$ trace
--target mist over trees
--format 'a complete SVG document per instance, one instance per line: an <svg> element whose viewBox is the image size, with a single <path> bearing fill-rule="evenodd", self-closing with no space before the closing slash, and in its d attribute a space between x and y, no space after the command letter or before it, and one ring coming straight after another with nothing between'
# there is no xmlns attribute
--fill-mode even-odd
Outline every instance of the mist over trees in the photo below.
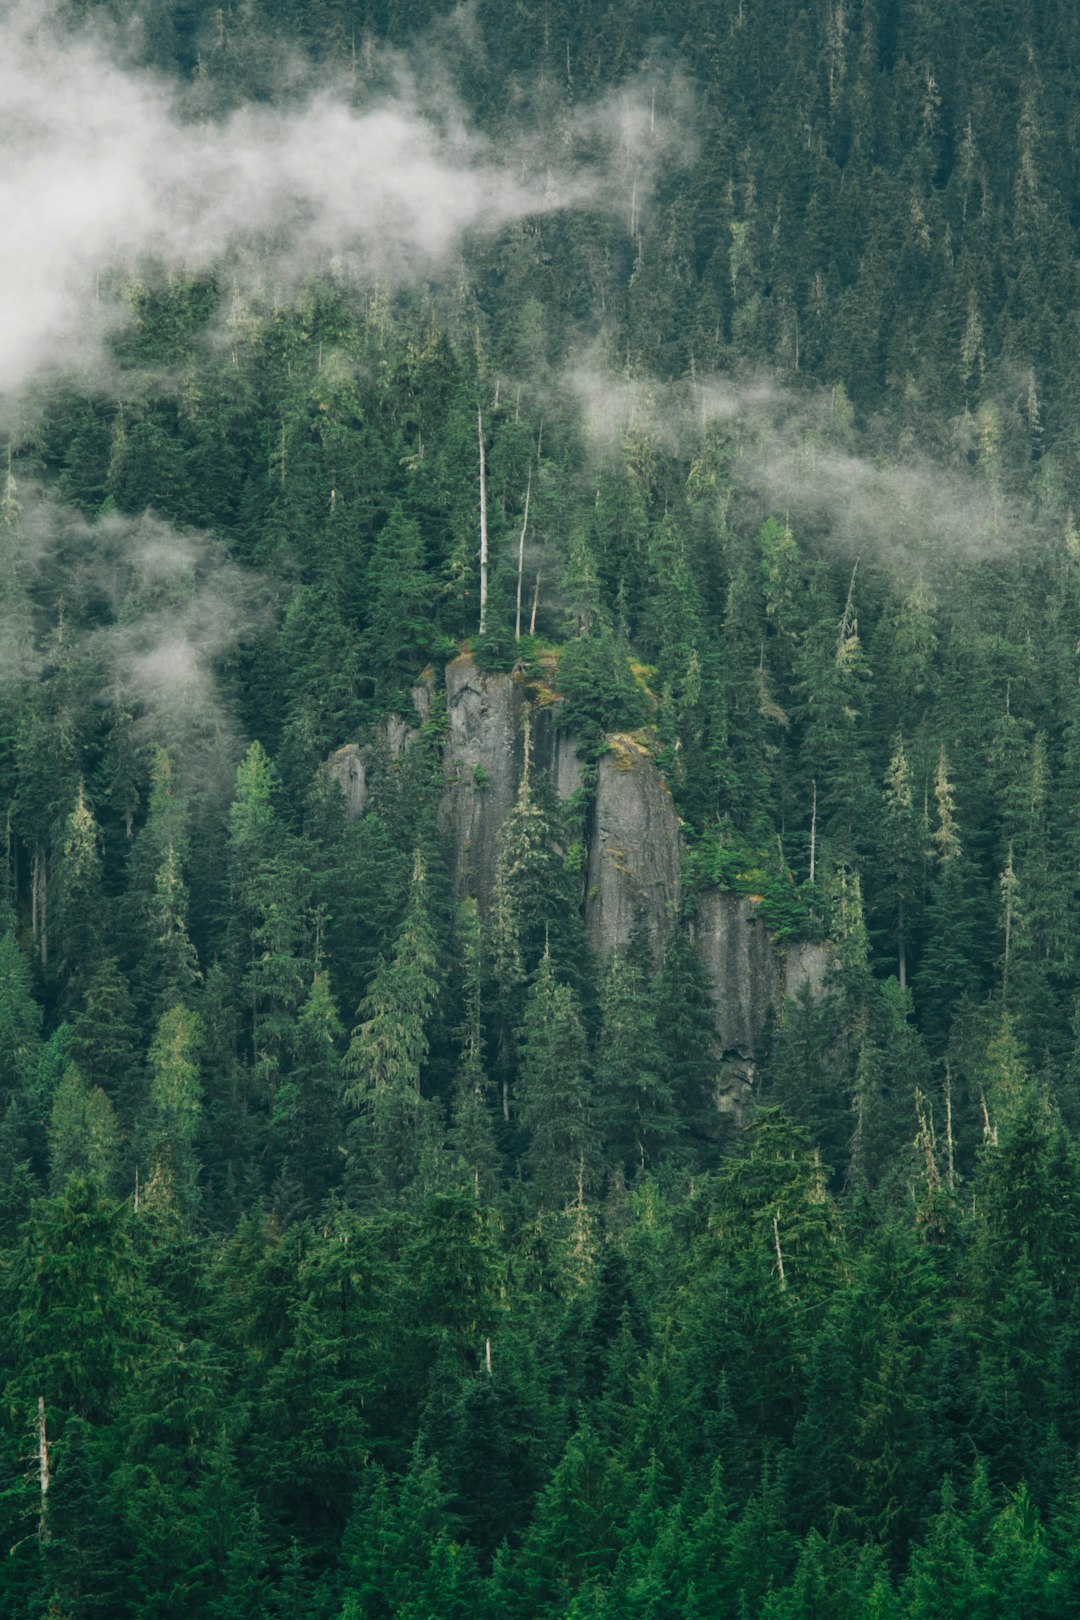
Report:
<svg viewBox="0 0 1080 1620"><path fill-rule="evenodd" d="M1080 1195L1080 533L1077 528L1077 12L1067 5L751 5L465 7L110 2L0 7L4 241L0 249L0 804L6 840L0 915L0 1607L14 1618L346 1620L1059 1616L1079 1609L1076 1212ZM587 856L599 772L642 758L663 777L681 828L681 914L640 916L612 951L589 934ZM478 681L505 679L525 705L522 758L494 847L462 856L447 838L443 666L466 654ZM696 929L718 891L767 932L772 961L813 943L827 968L773 1008L737 1110ZM558 724L575 785L560 791L534 749L533 726ZM326 761L352 743L365 773L360 816ZM481 803L505 791L478 765L467 787Z"/></svg>

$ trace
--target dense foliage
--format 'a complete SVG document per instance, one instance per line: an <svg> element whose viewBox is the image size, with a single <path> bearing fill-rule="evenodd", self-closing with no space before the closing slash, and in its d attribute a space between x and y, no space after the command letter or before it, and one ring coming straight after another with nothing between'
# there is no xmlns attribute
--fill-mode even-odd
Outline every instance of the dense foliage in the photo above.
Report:
<svg viewBox="0 0 1080 1620"><path fill-rule="evenodd" d="M1074 524L1080 13L1068 5L678 3L613 7L478 5L437 32L442 68L495 143L535 101L566 120L605 90L645 95L669 131L656 186L636 204L552 212L470 243L442 281L389 287L329 265L295 296L145 264L122 288L131 317L111 335L108 377L41 379L12 443L0 527L0 801L8 829L0 919L0 1607L14 1618L387 1620L1035 1616L1080 1613L1080 1303L1076 1247L1080 1183L1080 541ZM467 646L483 669L515 672L579 739L585 787L564 807L537 769L503 826L490 908L461 899L439 824L445 715L436 694L419 716L408 690ZM210 111L273 94L283 41L362 96L442 8L260 0L241 6L112 3L131 50L196 87ZM658 972L645 930L603 964L585 943L581 868L593 767L615 732L654 753L684 821L685 904ZM717 1113L713 1015L689 925L711 886L752 897L776 942L830 941L826 990L788 1000L757 1066L753 1121L738 1133ZM373 741L365 815L352 821L326 756L355 738ZM483 636L479 635L478 438L483 438L492 563ZM408 748L386 747L388 715L415 732Z"/></svg>

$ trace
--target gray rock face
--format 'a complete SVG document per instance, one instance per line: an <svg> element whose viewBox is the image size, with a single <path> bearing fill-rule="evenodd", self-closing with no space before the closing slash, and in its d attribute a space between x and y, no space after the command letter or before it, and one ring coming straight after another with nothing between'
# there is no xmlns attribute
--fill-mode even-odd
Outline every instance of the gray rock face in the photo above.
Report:
<svg viewBox="0 0 1080 1620"><path fill-rule="evenodd" d="M396 762L411 744L416 733L406 720L392 713L378 728L374 743L350 743L335 751L326 763L329 773L338 780L346 799L347 815L350 820L360 819L366 811L370 777L375 751L382 751L389 762ZM425 681L412 689L411 697L414 708L421 721L429 717L431 709L430 683Z"/></svg>
<svg viewBox="0 0 1080 1620"><path fill-rule="evenodd" d="M706 971L715 1004L718 1053L731 1060L752 1061L759 1051L770 1012L779 1006L785 985L781 959L752 900L727 891L709 890L700 897L693 935L694 944Z"/></svg>
<svg viewBox="0 0 1080 1620"><path fill-rule="evenodd" d="M523 764L524 747L523 698L519 688L508 674L488 675L479 671L471 658L462 655L446 668L448 730L445 751L446 787L441 807L457 894L473 895L485 910L492 898L501 826L516 800Z"/></svg>
<svg viewBox="0 0 1080 1620"><path fill-rule="evenodd" d="M583 781L583 763L577 756L577 738L565 730L557 728L554 711L560 706L554 704L549 710L539 712L534 721L533 732L533 758L536 765L548 773L557 798L564 804L581 788Z"/></svg>
<svg viewBox="0 0 1080 1620"><path fill-rule="evenodd" d="M488 674L479 671L471 658L464 654L446 668L448 730L444 758L446 785L441 810L457 894L474 896L484 911L492 901L502 825L516 801L524 768L526 717L530 725L532 769L547 771L559 801L564 802L581 786L583 774L576 752L576 739L557 726L558 703L539 709L530 704L531 690L508 673Z"/></svg>
<svg viewBox="0 0 1080 1620"><path fill-rule="evenodd" d="M492 902L502 827L516 801L524 767L526 720L530 731L533 770L547 772L559 800L565 803L583 785L584 771L576 752L576 739L558 725L559 703L538 701L535 689L509 674L483 674L466 654L446 667L447 732L444 750L445 785L440 812L456 894L474 896L485 911ZM590 941L600 961L628 943L640 915L648 926L657 966L679 913L683 846L676 809L642 734L612 736L598 764L586 863L584 909ZM691 936L705 969L715 1005L716 1102L719 1115L738 1125L745 1118L751 1099L755 1067L770 1016L806 987L815 1000L826 994L832 954L829 945L794 941L783 952L774 944L752 899L713 889L700 896ZM374 770L401 757L417 733L403 719L390 715L369 744L341 747L327 763L343 788L351 818L363 815ZM433 683L429 677L413 692L413 703L421 722L431 714Z"/></svg>
<svg viewBox="0 0 1080 1620"><path fill-rule="evenodd" d="M680 905L681 834L671 795L647 749L633 737L610 738L611 749L599 762L593 824L586 881L586 918L592 946L601 959L628 942L640 913L646 919L658 963Z"/></svg>
<svg viewBox="0 0 1080 1620"><path fill-rule="evenodd" d="M364 815L367 797L367 775L369 752L368 748L352 743L337 750L330 756L326 766L332 776L339 782L346 799L348 819L356 820Z"/></svg>
<svg viewBox="0 0 1080 1620"><path fill-rule="evenodd" d="M751 1059L735 1057L722 1059L718 1066L713 1096L718 1116L726 1125L739 1129L746 1123L752 1106L755 1065Z"/></svg>
<svg viewBox="0 0 1080 1620"><path fill-rule="evenodd" d="M783 994L785 999L791 999L807 987L812 1000L820 1001L826 993L828 974L833 963L833 948L826 942L796 941L789 944L785 962Z"/></svg>

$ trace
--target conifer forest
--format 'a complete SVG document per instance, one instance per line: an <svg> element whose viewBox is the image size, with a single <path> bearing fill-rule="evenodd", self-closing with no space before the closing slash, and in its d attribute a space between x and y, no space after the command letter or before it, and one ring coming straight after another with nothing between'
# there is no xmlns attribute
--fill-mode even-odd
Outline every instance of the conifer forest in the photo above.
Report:
<svg viewBox="0 0 1080 1620"><path fill-rule="evenodd" d="M12 1620L1060 1620L1080 1613L1080 9L1068 0L668 0L0 0L0 1572L0 1613Z"/></svg>

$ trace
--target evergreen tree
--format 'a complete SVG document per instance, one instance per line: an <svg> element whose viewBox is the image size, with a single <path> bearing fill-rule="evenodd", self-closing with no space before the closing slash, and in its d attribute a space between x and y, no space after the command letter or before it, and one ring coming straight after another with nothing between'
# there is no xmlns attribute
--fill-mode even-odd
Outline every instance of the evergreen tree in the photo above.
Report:
<svg viewBox="0 0 1080 1620"><path fill-rule="evenodd" d="M620 1164L630 1175L656 1165L674 1130L673 1098L662 1074L663 1058L648 997L645 975L638 963L616 949L609 959L600 995L600 1025L593 1067L596 1107L603 1124L606 1162Z"/></svg>
<svg viewBox="0 0 1080 1620"><path fill-rule="evenodd" d="M26 1100L37 1069L41 1042L42 1013L33 996L30 963L18 945L14 928L10 926L0 937L0 1094L8 1103L13 1099Z"/></svg>
<svg viewBox="0 0 1080 1620"><path fill-rule="evenodd" d="M353 1136L358 1151L386 1190L399 1189L415 1174L425 1100L421 1091L423 1070L429 1049L429 1029L441 987L435 936L429 919L426 865L418 850L414 858L408 905L390 960L381 963L359 1010L360 1023L355 1027L343 1063L346 1102L361 1115Z"/></svg>
<svg viewBox="0 0 1080 1620"><path fill-rule="evenodd" d="M461 1046L452 1102L452 1117L448 1140L462 1164L470 1169L477 1194L490 1192L497 1183L500 1166L492 1119L493 1086L486 1072L482 998L484 964L483 941L476 902L466 900L459 911L459 933L463 980L464 1022L460 1032Z"/></svg>
<svg viewBox="0 0 1080 1620"><path fill-rule="evenodd" d="M586 1034L572 989L557 981L550 953L545 949L528 994L520 1036L522 1052L517 1105L530 1141L523 1161L542 1204L561 1208L575 1200L582 1205L595 1180L598 1143L598 1130L590 1085Z"/></svg>
<svg viewBox="0 0 1080 1620"><path fill-rule="evenodd" d="M434 618L437 582L425 567L424 547L419 525L407 515L401 503L396 503L377 539L367 575L369 596L367 627L361 638L358 653L363 679L372 683L376 700L381 704L393 701L402 685L413 679L441 644Z"/></svg>
<svg viewBox="0 0 1080 1620"><path fill-rule="evenodd" d="M72 1063L67 1069L53 1098L49 1132L50 1180L54 1192L61 1193L72 1178L85 1178L107 1193L116 1175L119 1141L119 1134L114 1111L108 1098L100 1086L92 1090Z"/></svg>
<svg viewBox="0 0 1080 1620"><path fill-rule="evenodd" d="M174 1199L183 1206L191 1203L197 1174L193 1148L200 1121L201 1103L198 1052L202 1034L198 1016L179 1003L161 1015L149 1053L150 1078L146 1132L147 1197L152 1190L166 1202Z"/></svg>
<svg viewBox="0 0 1080 1620"><path fill-rule="evenodd" d="M98 965L103 934L104 904L100 831L92 810L86 799L84 785L80 782L74 807L65 822L58 873L58 964L70 987L86 984Z"/></svg>
<svg viewBox="0 0 1080 1620"><path fill-rule="evenodd" d="M188 898L186 878L190 842L186 807L176 790L173 764L168 752L159 748L154 757L147 820L135 841L130 866L129 891L130 922L138 946L133 953L140 990L146 1007L160 1012L191 997L200 976L196 956L188 931Z"/></svg>
<svg viewBox="0 0 1080 1620"><path fill-rule="evenodd" d="M925 857L919 819L915 804L909 764L902 735L896 739L885 779L882 831L883 855L888 865L887 903L892 914L891 932L894 938L899 984L904 988L908 981L908 959L911 939L918 925Z"/></svg>

